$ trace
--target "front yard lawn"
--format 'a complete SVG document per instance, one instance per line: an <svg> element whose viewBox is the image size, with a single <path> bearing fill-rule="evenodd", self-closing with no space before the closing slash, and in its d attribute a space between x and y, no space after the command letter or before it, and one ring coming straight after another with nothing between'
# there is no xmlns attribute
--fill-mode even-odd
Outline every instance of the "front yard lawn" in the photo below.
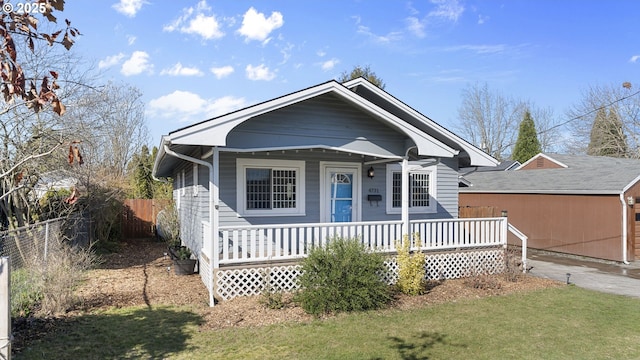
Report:
<svg viewBox="0 0 640 360"><path fill-rule="evenodd" d="M437 305L429 305L411 310L387 310L340 315L322 320L257 327L206 330L200 326L204 319L186 307L132 307L109 310L79 317L50 335L24 349L14 359L46 359L55 358L110 359L150 358L183 359L623 359L640 358L640 299L599 293L570 286L469 300Z"/></svg>

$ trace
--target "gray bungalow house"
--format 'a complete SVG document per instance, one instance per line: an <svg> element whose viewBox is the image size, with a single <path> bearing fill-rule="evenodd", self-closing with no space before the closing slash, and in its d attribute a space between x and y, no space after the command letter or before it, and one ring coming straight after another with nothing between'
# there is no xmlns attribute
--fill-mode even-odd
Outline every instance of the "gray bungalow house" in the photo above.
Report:
<svg viewBox="0 0 640 360"><path fill-rule="evenodd" d="M506 245L506 218L484 219L475 224L458 222L458 171L460 167L497 165L495 159L366 80L360 78L344 83L330 81L173 131L162 138L153 171L156 177L174 178L174 199L180 214L182 241L198 258L200 275L210 291L212 306L214 295L223 299L260 292L260 273L250 267L256 264L269 265L271 278L283 282L281 288L287 290L293 286L290 264L304 256L311 247L323 244L332 236L357 237L373 248L391 252L403 234L420 233L424 250L441 250ZM475 225L483 231L470 231ZM244 281L241 287L233 286Z"/></svg>

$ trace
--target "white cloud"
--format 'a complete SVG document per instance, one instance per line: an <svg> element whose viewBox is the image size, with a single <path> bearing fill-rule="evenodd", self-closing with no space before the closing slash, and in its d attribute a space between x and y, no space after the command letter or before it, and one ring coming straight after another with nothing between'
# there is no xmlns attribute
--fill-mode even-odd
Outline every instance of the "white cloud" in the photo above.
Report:
<svg viewBox="0 0 640 360"><path fill-rule="evenodd" d="M172 67L167 69L163 69L160 73L160 75L181 76L200 76L204 75L202 71L195 67L185 67L179 62Z"/></svg>
<svg viewBox="0 0 640 360"><path fill-rule="evenodd" d="M214 67L210 69L212 73L216 76L217 80L228 76L234 72L234 68L231 66L224 66L222 67Z"/></svg>
<svg viewBox="0 0 640 360"><path fill-rule="evenodd" d="M145 2L144 0L121 0L112 6L116 11L126 16L130 17L134 17L137 13L142 7Z"/></svg>
<svg viewBox="0 0 640 360"><path fill-rule="evenodd" d="M137 39L137 37L133 35L128 35L127 38L127 42L129 46L133 45Z"/></svg>
<svg viewBox="0 0 640 360"><path fill-rule="evenodd" d="M635 63L640 59L640 55L636 55L632 56L629 60L629 62L634 63Z"/></svg>
<svg viewBox="0 0 640 360"><path fill-rule="evenodd" d="M140 74L144 72L151 72L153 68L153 65L149 63L149 56L146 52L140 51L135 51L128 60L124 62L121 68L121 73L126 76L136 75Z"/></svg>
<svg viewBox="0 0 640 360"><path fill-rule="evenodd" d="M268 35L274 30L281 27L284 23L282 14L279 12L272 12L271 16L267 19L263 13L259 13L252 7L244 14L241 28L237 32L246 37L246 41L255 40L264 42L266 40L268 43Z"/></svg>
<svg viewBox="0 0 640 360"><path fill-rule="evenodd" d="M480 25L483 25L489 18L489 16L484 16L480 14L479 16L478 14L478 22L476 22Z"/></svg>
<svg viewBox="0 0 640 360"><path fill-rule="evenodd" d="M238 98L230 96L224 96L213 101L209 103L207 108L211 112L212 116L217 116L226 114L233 111L248 106L244 98Z"/></svg>
<svg viewBox="0 0 640 360"><path fill-rule="evenodd" d="M341 61L337 60L339 59L333 58L332 59L325 61L321 63L321 67L323 71L327 71L331 70Z"/></svg>
<svg viewBox="0 0 640 360"><path fill-rule="evenodd" d="M147 115L151 118L163 118L176 119L181 122L190 122L201 121L213 117L225 114L246 106L246 102L244 98L238 98L231 96L226 96L215 99L204 99L197 94L191 92L176 90L173 93L159 97L150 101L147 107Z"/></svg>
<svg viewBox="0 0 640 360"><path fill-rule="evenodd" d="M459 4L458 0L431 0L431 3L436 5L436 8L427 14L432 17L442 18L448 20L456 22L465 10L464 6Z"/></svg>
<svg viewBox="0 0 640 360"><path fill-rule="evenodd" d="M357 31L360 34L364 35L368 37L373 41L377 43L383 44L387 44L401 39L403 35L399 32L391 32L386 35L378 35L372 32L369 27L363 25L359 25Z"/></svg>
<svg viewBox="0 0 640 360"><path fill-rule="evenodd" d="M423 38L426 36L425 29L425 23L419 20L418 18L414 17L410 17L406 19L407 27L407 29L412 33L419 38Z"/></svg>
<svg viewBox="0 0 640 360"><path fill-rule="evenodd" d="M248 79L253 80L262 80L269 81L275 78L275 73L270 71L269 68L262 64L254 67L253 65L249 64L245 69L246 75Z"/></svg>
<svg viewBox="0 0 640 360"><path fill-rule="evenodd" d="M499 44L495 45L462 45L447 47L442 50L449 52L458 51L470 51L474 52L478 54L485 54L498 53L503 52L507 50L507 46L503 44Z"/></svg>
<svg viewBox="0 0 640 360"><path fill-rule="evenodd" d="M189 25L181 28L181 32L192 34L196 34L201 36L207 40L220 38L224 36L224 33L220 29L220 25L216 20L214 16L206 16L203 14L197 14L195 18L190 20Z"/></svg>
<svg viewBox="0 0 640 360"><path fill-rule="evenodd" d="M172 22L164 26L163 30L168 32L179 31L183 33L199 35L206 40L217 39L222 37L225 35L219 23L216 19L215 15L208 15L212 8L207 5L206 0L202 0L195 7L183 8L183 14Z"/></svg>
<svg viewBox="0 0 640 360"><path fill-rule="evenodd" d="M115 55L109 56L104 59L99 61L98 66L99 69L102 69L111 67L116 65L120 63L121 61L125 56L123 53L120 53Z"/></svg>

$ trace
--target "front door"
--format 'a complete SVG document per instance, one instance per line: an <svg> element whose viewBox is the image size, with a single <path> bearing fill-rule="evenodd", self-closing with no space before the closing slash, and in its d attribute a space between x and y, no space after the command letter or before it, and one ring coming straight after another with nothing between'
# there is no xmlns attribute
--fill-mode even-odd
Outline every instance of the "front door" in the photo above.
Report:
<svg viewBox="0 0 640 360"><path fill-rule="evenodd" d="M359 221L359 167L341 167L324 166L322 201L322 208L323 222L346 222Z"/></svg>

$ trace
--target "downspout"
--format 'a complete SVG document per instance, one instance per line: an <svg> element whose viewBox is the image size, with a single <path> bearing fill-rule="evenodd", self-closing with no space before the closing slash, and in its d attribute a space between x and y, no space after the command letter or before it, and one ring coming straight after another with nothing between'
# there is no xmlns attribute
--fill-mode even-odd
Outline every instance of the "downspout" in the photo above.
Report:
<svg viewBox="0 0 640 360"><path fill-rule="evenodd" d="M627 256L627 241L628 233L627 228L628 206L625 201L624 196L624 192L620 192L620 199L622 206L622 237L623 259L623 263L628 265L629 264Z"/></svg>
<svg viewBox="0 0 640 360"><path fill-rule="evenodd" d="M202 165L207 167L209 171L209 218L210 238L213 244L212 245L218 244L216 243L214 235L217 232L218 226L213 226L217 224L217 213L218 207L217 190L214 195L214 188L218 189L214 184L215 169L212 163L209 163L203 160L195 158L182 154L170 150L167 144L164 144L164 150L167 154L183 160ZM214 282L213 278L214 272L214 259L218 256L213 246L211 246L212 253L210 257L209 276L209 303L210 307L213 307L215 302L214 295ZM214 161L217 160L217 147L214 147Z"/></svg>

